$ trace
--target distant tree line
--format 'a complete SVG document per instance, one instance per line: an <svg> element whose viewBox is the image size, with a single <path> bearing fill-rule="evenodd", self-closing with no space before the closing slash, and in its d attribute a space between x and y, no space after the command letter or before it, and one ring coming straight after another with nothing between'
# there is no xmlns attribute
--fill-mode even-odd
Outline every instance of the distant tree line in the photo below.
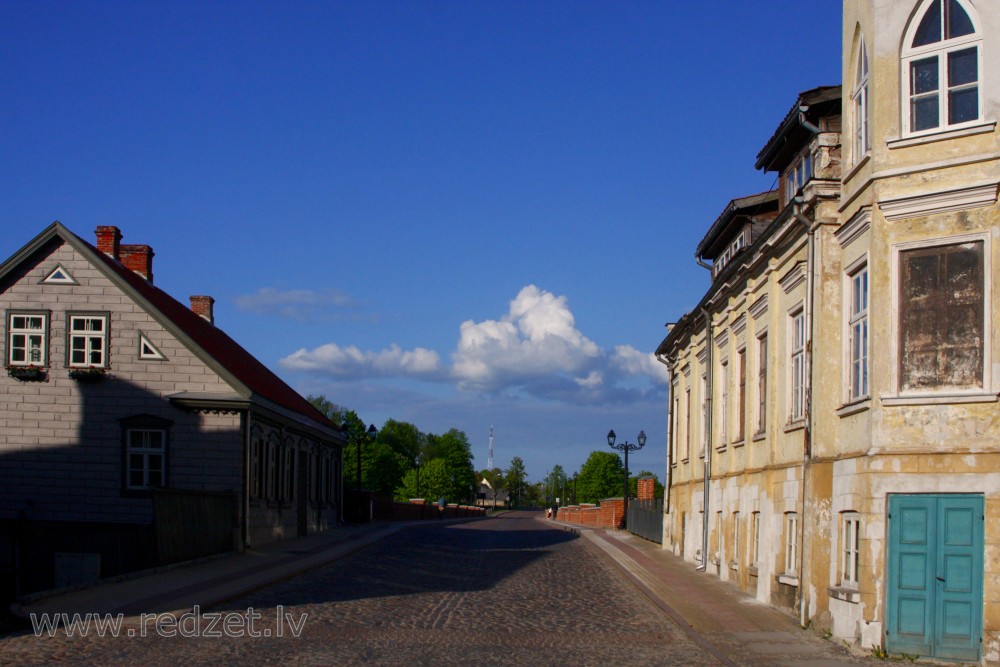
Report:
<svg viewBox="0 0 1000 667"><path fill-rule="evenodd" d="M348 443L343 456L344 487L353 489L358 479L358 447L361 454L361 488L393 494L399 500L422 497L434 502L442 498L448 503L466 503L474 500L478 482L472 460L471 446L465 433L457 429L452 429L441 435L421 432L414 424L389 419L377 430L374 439L369 435L368 426L355 412L333 403L323 396L309 396L308 400L329 419L345 429Z"/></svg>

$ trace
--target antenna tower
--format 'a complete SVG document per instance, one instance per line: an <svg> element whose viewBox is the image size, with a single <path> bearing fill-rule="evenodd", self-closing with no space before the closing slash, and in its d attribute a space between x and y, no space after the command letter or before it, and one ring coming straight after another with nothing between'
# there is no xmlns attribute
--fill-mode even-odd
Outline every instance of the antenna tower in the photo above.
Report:
<svg viewBox="0 0 1000 667"><path fill-rule="evenodd" d="M491 424L490 429L489 443L488 462L488 470L493 470L493 442L494 438L493 431L493 427Z"/></svg>

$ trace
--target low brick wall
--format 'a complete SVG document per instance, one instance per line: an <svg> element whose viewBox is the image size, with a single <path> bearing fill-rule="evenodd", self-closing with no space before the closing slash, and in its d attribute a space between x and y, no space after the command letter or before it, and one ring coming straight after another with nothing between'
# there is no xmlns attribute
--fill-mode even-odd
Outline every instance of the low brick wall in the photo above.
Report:
<svg viewBox="0 0 1000 667"><path fill-rule="evenodd" d="M553 517L565 522L594 527L617 528L621 525L624 511L624 500L620 498L603 499L599 505L584 503L578 505L559 508Z"/></svg>
<svg viewBox="0 0 1000 667"><path fill-rule="evenodd" d="M345 494L345 520L351 523L367 523L371 521L404 521L455 518L466 518L485 517L486 512L485 508L463 505L450 504L442 508L435 503L426 503L424 499L412 499L408 502L395 501L391 494L366 491L348 490Z"/></svg>

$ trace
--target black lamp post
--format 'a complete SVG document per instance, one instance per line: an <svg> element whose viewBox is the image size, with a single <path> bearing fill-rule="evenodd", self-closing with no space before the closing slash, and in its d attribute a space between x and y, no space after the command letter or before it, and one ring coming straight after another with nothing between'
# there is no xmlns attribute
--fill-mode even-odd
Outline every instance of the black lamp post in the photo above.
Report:
<svg viewBox="0 0 1000 667"><path fill-rule="evenodd" d="M420 474L421 458L419 454L415 457L416 477L416 486L417 498L421 498L420 491Z"/></svg>
<svg viewBox="0 0 1000 667"><path fill-rule="evenodd" d="M356 483L356 490L361 490L361 454L362 438L360 435L357 439L357 460ZM372 423L367 430L367 436L370 441L374 441L377 434L377 429Z"/></svg>
<svg viewBox="0 0 1000 667"><path fill-rule="evenodd" d="M623 513L622 526L627 528L628 496L628 455L630 451L634 451L642 449L646 442L646 435L642 429L637 437L637 443L629 443L626 441L616 445L616 434L612 429L607 436L608 445L612 448L624 452L624 489L623 498L624 502Z"/></svg>

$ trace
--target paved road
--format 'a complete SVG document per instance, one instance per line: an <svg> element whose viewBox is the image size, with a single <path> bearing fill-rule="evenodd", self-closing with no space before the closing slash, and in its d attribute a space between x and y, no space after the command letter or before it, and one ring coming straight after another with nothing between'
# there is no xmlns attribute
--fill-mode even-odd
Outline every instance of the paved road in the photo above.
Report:
<svg viewBox="0 0 1000 667"><path fill-rule="evenodd" d="M152 620L127 619L118 637L66 637L63 631L39 639L30 634L0 640L0 664L50 664L61 661L104 665L120 663L143 664L518 665L714 665L719 664L621 575L593 545L573 534L524 515L510 514L493 520L447 525L414 525L344 559L202 613L197 628L193 615L157 632ZM252 608L253 626L248 626L248 608Z"/></svg>

